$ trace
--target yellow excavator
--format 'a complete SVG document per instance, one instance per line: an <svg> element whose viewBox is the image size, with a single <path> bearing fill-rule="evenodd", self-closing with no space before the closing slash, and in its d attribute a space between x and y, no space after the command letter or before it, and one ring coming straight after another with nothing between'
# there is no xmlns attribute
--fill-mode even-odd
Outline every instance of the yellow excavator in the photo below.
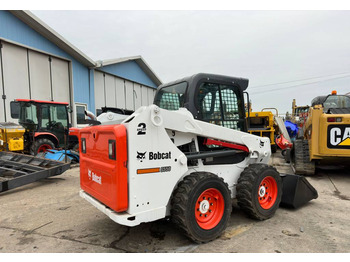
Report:
<svg viewBox="0 0 350 262"><path fill-rule="evenodd" d="M313 175L317 166L333 165L344 166L348 164L350 159L350 96L338 95L336 91L332 91L330 95L316 97L312 101L308 113L308 117L305 123L303 133L303 137L295 140L290 155L293 170L297 174Z"/></svg>

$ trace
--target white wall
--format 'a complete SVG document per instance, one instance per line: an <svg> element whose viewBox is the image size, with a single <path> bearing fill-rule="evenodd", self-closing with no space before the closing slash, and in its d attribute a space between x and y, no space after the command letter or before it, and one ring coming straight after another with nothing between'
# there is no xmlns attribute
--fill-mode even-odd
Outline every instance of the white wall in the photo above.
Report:
<svg viewBox="0 0 350 262"><path fill-rule="evenodd" d="M1 95L6 95L6 100L2 99L0 103L0 122L5 122L4 104L6 111L6 122L16 122L16 120L12 119L10 113L10 102L16 99L27 99L62 102L71 102L70 74L69 61L52 56L17 45L3 41L1 41L2 45L0 60L3 67L0 71L0 91Z"/></svg>
<svg viewBox="0 0 350 262"><path fill-rule="evenodd" d="M118 77L113 75L95 70L94 75L95 104L96 109L100 109L103 107L113 107L123 109L131 110L135 111L137 109L142 106L147 106L153 103L154 96L156 91L156 89L149 87L127 80Z"/></svg>

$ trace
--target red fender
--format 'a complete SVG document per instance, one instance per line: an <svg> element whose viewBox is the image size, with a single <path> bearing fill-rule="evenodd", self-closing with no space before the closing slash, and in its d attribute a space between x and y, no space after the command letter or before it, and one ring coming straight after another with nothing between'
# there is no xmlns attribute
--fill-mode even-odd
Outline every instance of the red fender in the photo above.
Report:
<svg viewBox="0 0 350 262"><path fill-rule="evenodd" d="M39 136L43 136L43 135L52 137L56 142L56 144L59 144L58 138L53 134L48 132L35 132L34 137L37 138Z"/></svg>

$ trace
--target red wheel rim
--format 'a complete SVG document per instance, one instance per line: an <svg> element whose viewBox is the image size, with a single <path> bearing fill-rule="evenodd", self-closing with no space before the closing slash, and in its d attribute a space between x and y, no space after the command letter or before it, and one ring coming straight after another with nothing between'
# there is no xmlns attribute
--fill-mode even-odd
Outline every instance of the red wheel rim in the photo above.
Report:
<svg viewBox="0 0 350 262"><path fill-rule="evenodd" d="M277 198L278 193L278 189L276 180L273 177L269 176L264 178L261 182L259 186L258 193L258 198L260 206L264 209L268 209L272 207L274 204Z"/></svg>
<svg viewBox="0 0 350 262"><path fill-rule="evenodd" d="M41 145L38 149L38 153L41 152L45 152L50 149L52 149L52 147L51 146L47 144L45 144Z"/></svg>
<svg viewBox="0 0 350 262"><path fill-rule="evenodd" d="M218 225L222 218L224 213L225 206L224 199L220 191L214 188L211 188L206 190L201 194L197 200L195 208L195 216L197 223L202 229L209 230L213 228Z"/></svg>

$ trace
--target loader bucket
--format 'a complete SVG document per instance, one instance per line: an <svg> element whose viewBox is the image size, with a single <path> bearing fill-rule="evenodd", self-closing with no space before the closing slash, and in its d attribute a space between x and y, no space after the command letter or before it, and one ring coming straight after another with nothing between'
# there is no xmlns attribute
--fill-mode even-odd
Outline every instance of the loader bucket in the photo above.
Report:
<svg viewBox="0 0 350 262"><path fill-rule="evenodd" d="M313 199L316 199L318 196L317 190L309 183L305 177L299 175L291 174L280 174L283 184L283 191L282 195L281 206L289 207L294 208L298 208L302 206Z"/></svg>

